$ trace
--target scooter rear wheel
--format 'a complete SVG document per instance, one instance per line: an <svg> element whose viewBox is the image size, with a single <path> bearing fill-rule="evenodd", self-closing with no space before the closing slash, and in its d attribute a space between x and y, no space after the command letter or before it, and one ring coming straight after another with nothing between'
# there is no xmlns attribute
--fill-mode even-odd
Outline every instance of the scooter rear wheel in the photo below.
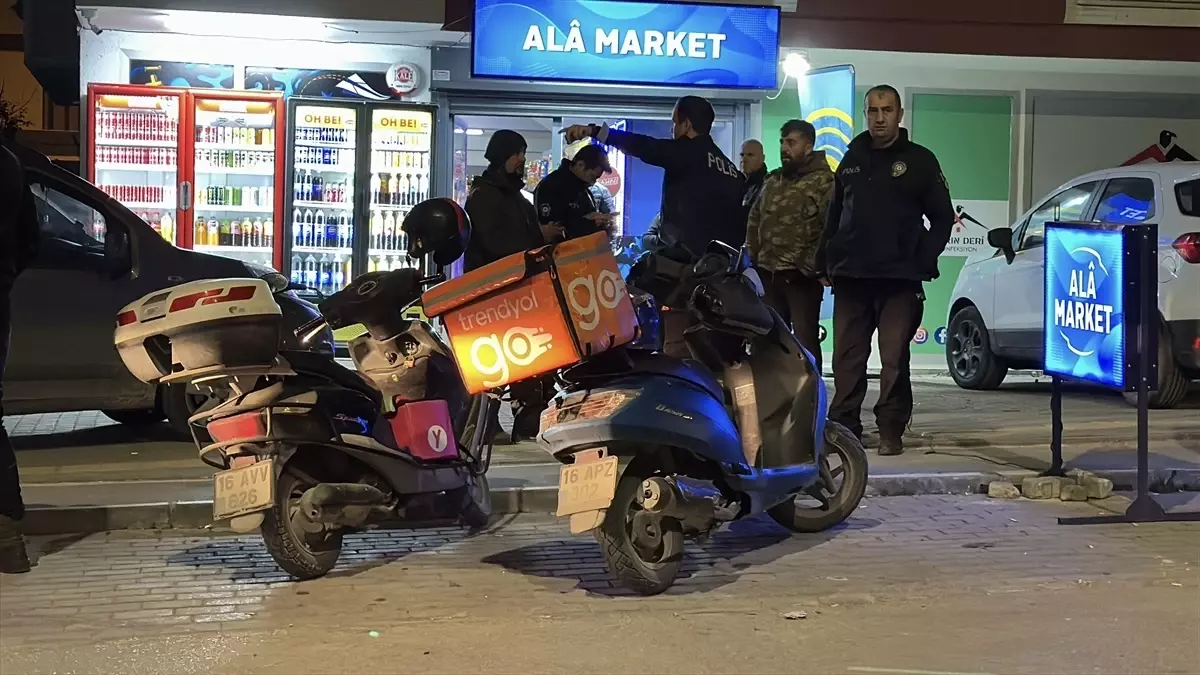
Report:
<svg viewBox="0 0 1200 675"><path fill-rule="evenodd" d="M300 498L308 488L313 487L285 466L277 481L274 507L264 513L264 519L260 528L266 549L279 566L287 573L301 581L322 577L334 568L340 556L343 536L340 530L316 534L304 532L293 525L292 516L300 507Z"/></svg>
<svg viewBox="0 0 1200 675"><path fill-rule="evenodd" d="M663 592L673 584L680 571L684 547L684 539L681 525L677 519L651 515L642 510L637 501L637 495L644 480L656 473L650 462L639 457L630 462L619 481L613 501L600 528L596 532L607 566L623 586L643 595L655 595Z"/></svg>
<svg viewBox="0 0 1200 675"><path fill-rule="evenodd" d="M779 524L796 533L814 533L824 531L841 523L855 511L864 495L867 483L868 465L867 455L860 441L846 427L828 420L825 429L825 450L822 457L822 479L805 494L786 501L770 509L767 513ZM800 498L810 496L817 500L821 506L811 507L799 503Z"/></svg>

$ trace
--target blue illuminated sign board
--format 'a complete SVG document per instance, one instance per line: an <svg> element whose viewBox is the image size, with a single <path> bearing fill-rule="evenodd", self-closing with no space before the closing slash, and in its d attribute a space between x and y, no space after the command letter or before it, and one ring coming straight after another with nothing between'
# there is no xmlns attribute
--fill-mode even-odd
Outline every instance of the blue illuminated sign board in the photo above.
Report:
<svg viewBox="0 0 1200 675"><path fill-rule="evenodd" d="M1053 375L1090 382L1122 391L1131 391L1136 383L1136 351L1141 301L1138 295L1141 273L1147 259L1152 266L1156 254L1145 255L1147 246L1154 247L1153 225L1109 226L1090 224L1047 223L1045 230L1045 272L1043 332L1044 371ZM1147 331L1149 348L1153 349L1156 326ZM1156 361L1156 351L1150 351L1151 366ZM1156 289L1151 289L1150 302L1156 297Z"/></svg>
<svg viewBox="0 0 1200 675"><path fill-rule="evenodd" d="M777 86L780 11L779 7L640 2L617 0L476 0L472 41L472 77L543 81L633 84L678 87L773 89Z"/></svg>

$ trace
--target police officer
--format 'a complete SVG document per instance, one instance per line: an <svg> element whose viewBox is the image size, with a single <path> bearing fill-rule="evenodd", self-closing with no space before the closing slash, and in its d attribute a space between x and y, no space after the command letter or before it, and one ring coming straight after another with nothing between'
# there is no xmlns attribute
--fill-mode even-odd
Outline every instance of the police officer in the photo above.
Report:
<svg viewBox="0 0 1200 675"><path fill-rule="evenodd" d="M537 185L534 196L539 218L542 223L558 223L562 225L567 239L585 236L605 229L612 221L612 216L600 212L590 189L602 175L611 171L607 153L598 144L588 144L578 150L572 159L564 159L560 167L548 175Z"/></svg>
<svg viewBox="0 0 1200 675"><path fill-rule="evenodd" d="M816 134L813 124L793 118L782 126L780 152L783 166L766 177L759 196L752 206L748 219L747 246L764 283L768 301L791 326L796 337L814 357L817 371L821 370L820 325L820 310L825 290L815 270L816 253L824 228L826 211L833 193L834 177L824 152L813 150Z"/></svg>
<svg viewBox="0 0 1200 675"><path fill-rule="evenodd" d="M923 283L938 278L938 258L950 238L955 216L948 188L936 157L930 150L909 140L907 131L899 127L903 114L900 96L892 86L880 85L869 90L864 104L868 130L853 139L836 173L835 186L816 263L834 289L834 364L835 393L828 418L844 425L861 438L860 412L867 388L866 370L873 334L877 331L882 364L879 399L874 409L880 438L879 455L895 455L903 452L902 435L911 418L913 403L910 376L910 345L921 323L924 300ZM931 228L925 229L923 217L928 219Z"/></svg>
<svg viewBox="0 0 1200 675"><path fill-rule="evenodd" d="M685 248L692 256L700 256L712 240L719 240L739 248L745 240L745 218L742 209L744 176L720 149L710 135L715 116L711 103L700 97L686 96L678 99L672 115L673 138L666 140L594 125L575 125L563 130L568 143L591 136L647 163L664 169L662 193L662 220L660 238Z"/></svg>

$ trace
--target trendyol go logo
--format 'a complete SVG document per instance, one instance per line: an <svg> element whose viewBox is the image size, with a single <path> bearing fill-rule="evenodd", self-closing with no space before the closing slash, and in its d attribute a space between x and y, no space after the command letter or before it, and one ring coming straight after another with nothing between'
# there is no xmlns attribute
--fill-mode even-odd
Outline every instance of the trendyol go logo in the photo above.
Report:
<svg viewBox="0 0 1200 675"><path fill-rule="evenodd" d="M627 289L619 274L610 270L603 270L596 279L591 275L577 277L567 285L566 294L571 307L580 317L579 327L588 330L595 329L600 323L602 311L615 309L627 294ZM583 290L581 302L579 290Z"/></svg>
<svg viewBox="0 0 1200 675"><path fill-rule="evenodd" d="M483 380L483 385L489 388L501 386L511 380L511 366L527 367L553 348L553 336L544 332L541 327L527 327L518 325L507 329L502 336L495 332L481 336L472 343L469 354L470 361L476 372L489 379ZM483 327L499 321L520 321L521 317L540 309L535 287L530 287L526 294L504 297L490 307L482 307L475 311L460 312L458 319L464 331Z"/></svg>

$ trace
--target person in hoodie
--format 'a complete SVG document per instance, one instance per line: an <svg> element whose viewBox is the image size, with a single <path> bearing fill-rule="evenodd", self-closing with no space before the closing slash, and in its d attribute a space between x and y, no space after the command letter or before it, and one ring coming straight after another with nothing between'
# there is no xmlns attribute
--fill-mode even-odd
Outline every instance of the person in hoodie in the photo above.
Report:
<svg viewBox="0 0 1200 675"><path fill-rule="evenodd" d="M910 374L910 345L922 321L924 301L923 283L938 278L938 260L951 235L955 217L948 186L937 159L930 150L909 140L907 131L899 126L904 116L900 96L892 86L878 85L868 91L864 102L868 130L853 139L836 173L833 199L829 208L816 266L832 285L834 294L833 340L835 393L828 416L862 438L861 408L867 389L867 365L876 331L881 359L880 394L874 409L879 435L879 455L896 455L903 452L902 436L912 416L913 401Z"/></svg>
<svg viewBox="0 0 1200 675"><path fill-rule="evenodd" d="M20 159L8 148L11 138L4 138L0 150L0 202L6 206L0 217L0 573L21 573L29 571L30 563L22 534L18 526L25 512L14 448L3 426L3 374L8 353L11 324L10 294L16 278L36 256L40 237L37 214L33 196L26 182Z"/></svg>
<svg viewBox="0 0 1200 675"><path fill-rule="evenodd" d="M512 130L499 130L493 133L485 151L489 167L474 180L464 207L472 222L472 235L464 255L464 270L469 272L508 256L564 239L564 229L560 223L549 221L540 224L534 205L523 195L527 143L523 136ZM518 382L511 386L514 420L510 440L514 443L537 437L540 413L550 396L548 383L540 379ZM492 429L500 430L499 419L493 418Z"/></svg>
<svg viewBox="0 0 1200 675"><path fill-rule="evenodd" d="M821 370L820 311L825 289L815 268L817 251L824 228L825 215L833 193L834 176L823 151L814 151L816 133L813 124L794 118L782 125L780 147L782 166L765 177L760 195L751 207L747 225L747 245L764 284L767 300L793 329L795 336L814 357L817 372Z"/></svg>
<svg viewBox="0 0 1200 675"><path fill-rule="evenodd" d="M561 224L556 222L539 223L538 215L532 203L523 195L527 142L519 133L509 130L497 130L490 138L484 155L490 166L474 179L464 207L472 222L472 236L464 256L464 271L471 271L512 254L535 248L562 239L564 233Z"/></svg>

